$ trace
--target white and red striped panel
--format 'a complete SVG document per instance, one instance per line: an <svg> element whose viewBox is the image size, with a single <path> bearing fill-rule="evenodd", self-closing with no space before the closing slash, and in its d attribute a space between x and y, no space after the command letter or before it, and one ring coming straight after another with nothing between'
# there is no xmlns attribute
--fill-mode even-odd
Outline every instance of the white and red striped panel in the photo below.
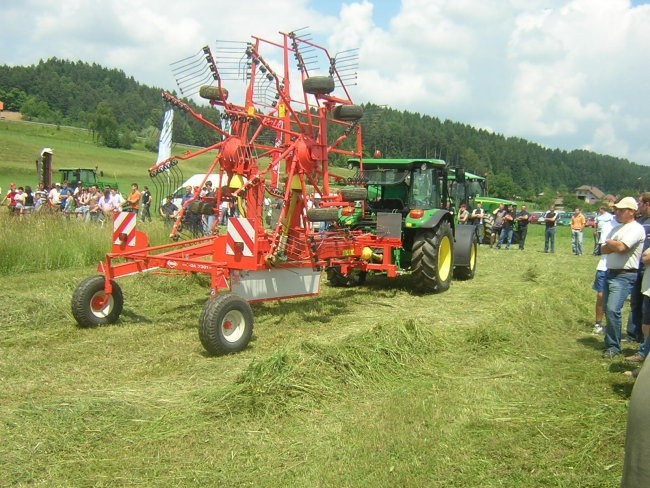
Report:
<svg viewBox="0 0 650 488"><path fill-rule="evenodd" d="M240 254L244 256L252 257L254 252L255 230L252 222L246 218L230 218L228 221L226 247L226 255L233 255Z"/></svg>
<svg viewBox="0 0 650 488"><path fill-rule="evenodd" d="M136 213L132 212L120 212L114 214L113 235L113 243L117 245L123 244L120 235L125 233L126 237L125 244L132 247L136 245L136 234L135 230L136 226Z"/></svg>

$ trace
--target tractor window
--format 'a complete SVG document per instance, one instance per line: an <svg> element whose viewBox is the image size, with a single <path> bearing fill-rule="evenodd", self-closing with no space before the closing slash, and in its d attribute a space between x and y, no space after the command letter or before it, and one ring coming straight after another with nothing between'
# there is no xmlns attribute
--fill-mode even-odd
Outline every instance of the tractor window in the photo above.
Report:
<svg viewBox="0 0 650 488"><path fill-rule="evenodd" d="M409 173L406 171L394 169L365 169L363 175L369 185L375 184L376 185L396 185L402 183L406 178Z"/></svg>
<svg viewBox="0 0 650 488"><path fill-rule="evenodd" d="M409 204L409 208L414 208L429 209L438 207L439 200L439 192L436 183L437 174L432 168L422 170L420 169L413 171L411 179L411 192Z"/></svg>

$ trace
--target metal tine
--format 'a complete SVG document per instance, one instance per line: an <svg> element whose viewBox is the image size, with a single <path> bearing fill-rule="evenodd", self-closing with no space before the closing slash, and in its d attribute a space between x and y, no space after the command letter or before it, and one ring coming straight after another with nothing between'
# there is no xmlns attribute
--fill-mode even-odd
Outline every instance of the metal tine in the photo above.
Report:
<svg viewBox="0 0 650 488"><path fill-rule="evenodd" d="M203 68L199 68L191 72L184 72L182 77L176 78L177 82L184 81L185 81L191 78L195 78L201 75L203 75L210 72L209 68L206 66L201 67Z"/></svg>
<svg viewBox="0 0 650 488"><path fill-rule="evenodd" d="M180 63L191 59L195 59L197 55L198 56L202 56L203 51L201 48L201 50L194 54L176 61L170 63L170 66L173 66Z"/></svg>

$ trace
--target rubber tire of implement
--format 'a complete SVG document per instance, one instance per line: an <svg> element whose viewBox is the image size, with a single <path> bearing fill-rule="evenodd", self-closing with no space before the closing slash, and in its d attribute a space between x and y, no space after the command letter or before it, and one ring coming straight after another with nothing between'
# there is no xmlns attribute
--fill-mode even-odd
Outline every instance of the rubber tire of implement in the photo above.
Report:
<svg viewBox="0 0 650 488"><path fill-rule="evenodd" d="M474 278L477 264L478 244L475 237L471 242L471 246L469 252L469 264L466 266L458 266L454 267L453 274L454 278L461 280L469 280Z"/></svg>
<svg viewBox="0 0 650 488"><path fill-rule="evenodd" d="M200 97L209 100L223 101L227 100L228 96L228 90L222 87L223 96L224 94L224 99L222 100L218 87L214 86L209 86L205 85L200 87L199 92Z"/></svg>
<svg viewBox="0 0 650 488"><path fill-rule="evenodd" d="M335 120L352 122L361 119L363 116L363 107L356 105L339 105L334 108L332 113Z"/></svg>
<svg viewBox="0 0 650 488"><path fill-rule="evenodd" d="M220 355L238 352L246 348L252 336L253 330L253 314L250 306L247 301L240 297L231 293L220 293L206 302L199 319L199 337L202 344L208 353L212 355Z"/></svg>
<svg viewBox="0 0 650 488"><path fill-rule="evenodd" d="M328 280L331 286L338 287L346 287L359 286L364 284L367 276L367 272L355 270L347 274L342 274L339 266L326 267L326 272Z"/></svg>
<svg viewBox="0 0 650 488"><path fill-rule="evenodd" d="M443 292L449 289L452 277L453 265L453 238L450 223L443 220L437 228L421 230L415 237L413 246L411 267L413 271L412 275L414 286L417 291L428 293L436 293Z"/></svg>
<svg viewBox="0 0 650 488"><path fill-rule="evenodd" d="M339 192L343 201L347 201L366 200L368 195L368 192L366 188L343 188Z"/></svg>
<svg viewBox="0 0 650 488"><path fill-rule="evenodd" d="M93 301L104 297L105 280L105 276L101 275L95 275L84 280L76 287L73 293L71 301L71 308L72 314L79 326L84 328L107 324L116 323L123 309L123 297L121 289L116 282L111 281L112 288L112 292L108 302L103 309L93 308Z"/></svg>
<svg viewBox="0 0 650 488"><path fill-rule="evenodd" d="M339 213L339 209L335 207L329 207L325 208L312 208L307 211L307 219L311 222L320 222L324 221L328 222L338 220Z"/></svg>
<svg viewBox="0 0 650 488"><path fill-rule="evenodd" d="M303 92L316 95L329 94L334 91L335 87L334 78L327 76L314 76L303 80Z"/></svg>

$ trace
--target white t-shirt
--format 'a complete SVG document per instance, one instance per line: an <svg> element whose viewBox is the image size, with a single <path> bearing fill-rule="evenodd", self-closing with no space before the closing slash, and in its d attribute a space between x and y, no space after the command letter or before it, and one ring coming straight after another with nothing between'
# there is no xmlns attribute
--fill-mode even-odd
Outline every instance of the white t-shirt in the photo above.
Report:
<svg viewBox="0 0 650 488"><path fill-rule="evenodd" d="M615 219L610 219L603 223L603 225L598 243L600 245L604 244L610 231L612 230L613 225L618 225ZM607 271L607 254L601 254L600 258L597 265L597 271Z"/></svg>
<svg viewBox="0 0 650 488"><path fill-rule="evenodd" d="M626 252L606 254L607 258L607 269L632 269L636 270L639 268L641 253L642 255L644 241L646 236L644 227L635 220L626 224L621 224L614 226L607 236L607 240L614 240L623 242L628 248Z"/></svg>

